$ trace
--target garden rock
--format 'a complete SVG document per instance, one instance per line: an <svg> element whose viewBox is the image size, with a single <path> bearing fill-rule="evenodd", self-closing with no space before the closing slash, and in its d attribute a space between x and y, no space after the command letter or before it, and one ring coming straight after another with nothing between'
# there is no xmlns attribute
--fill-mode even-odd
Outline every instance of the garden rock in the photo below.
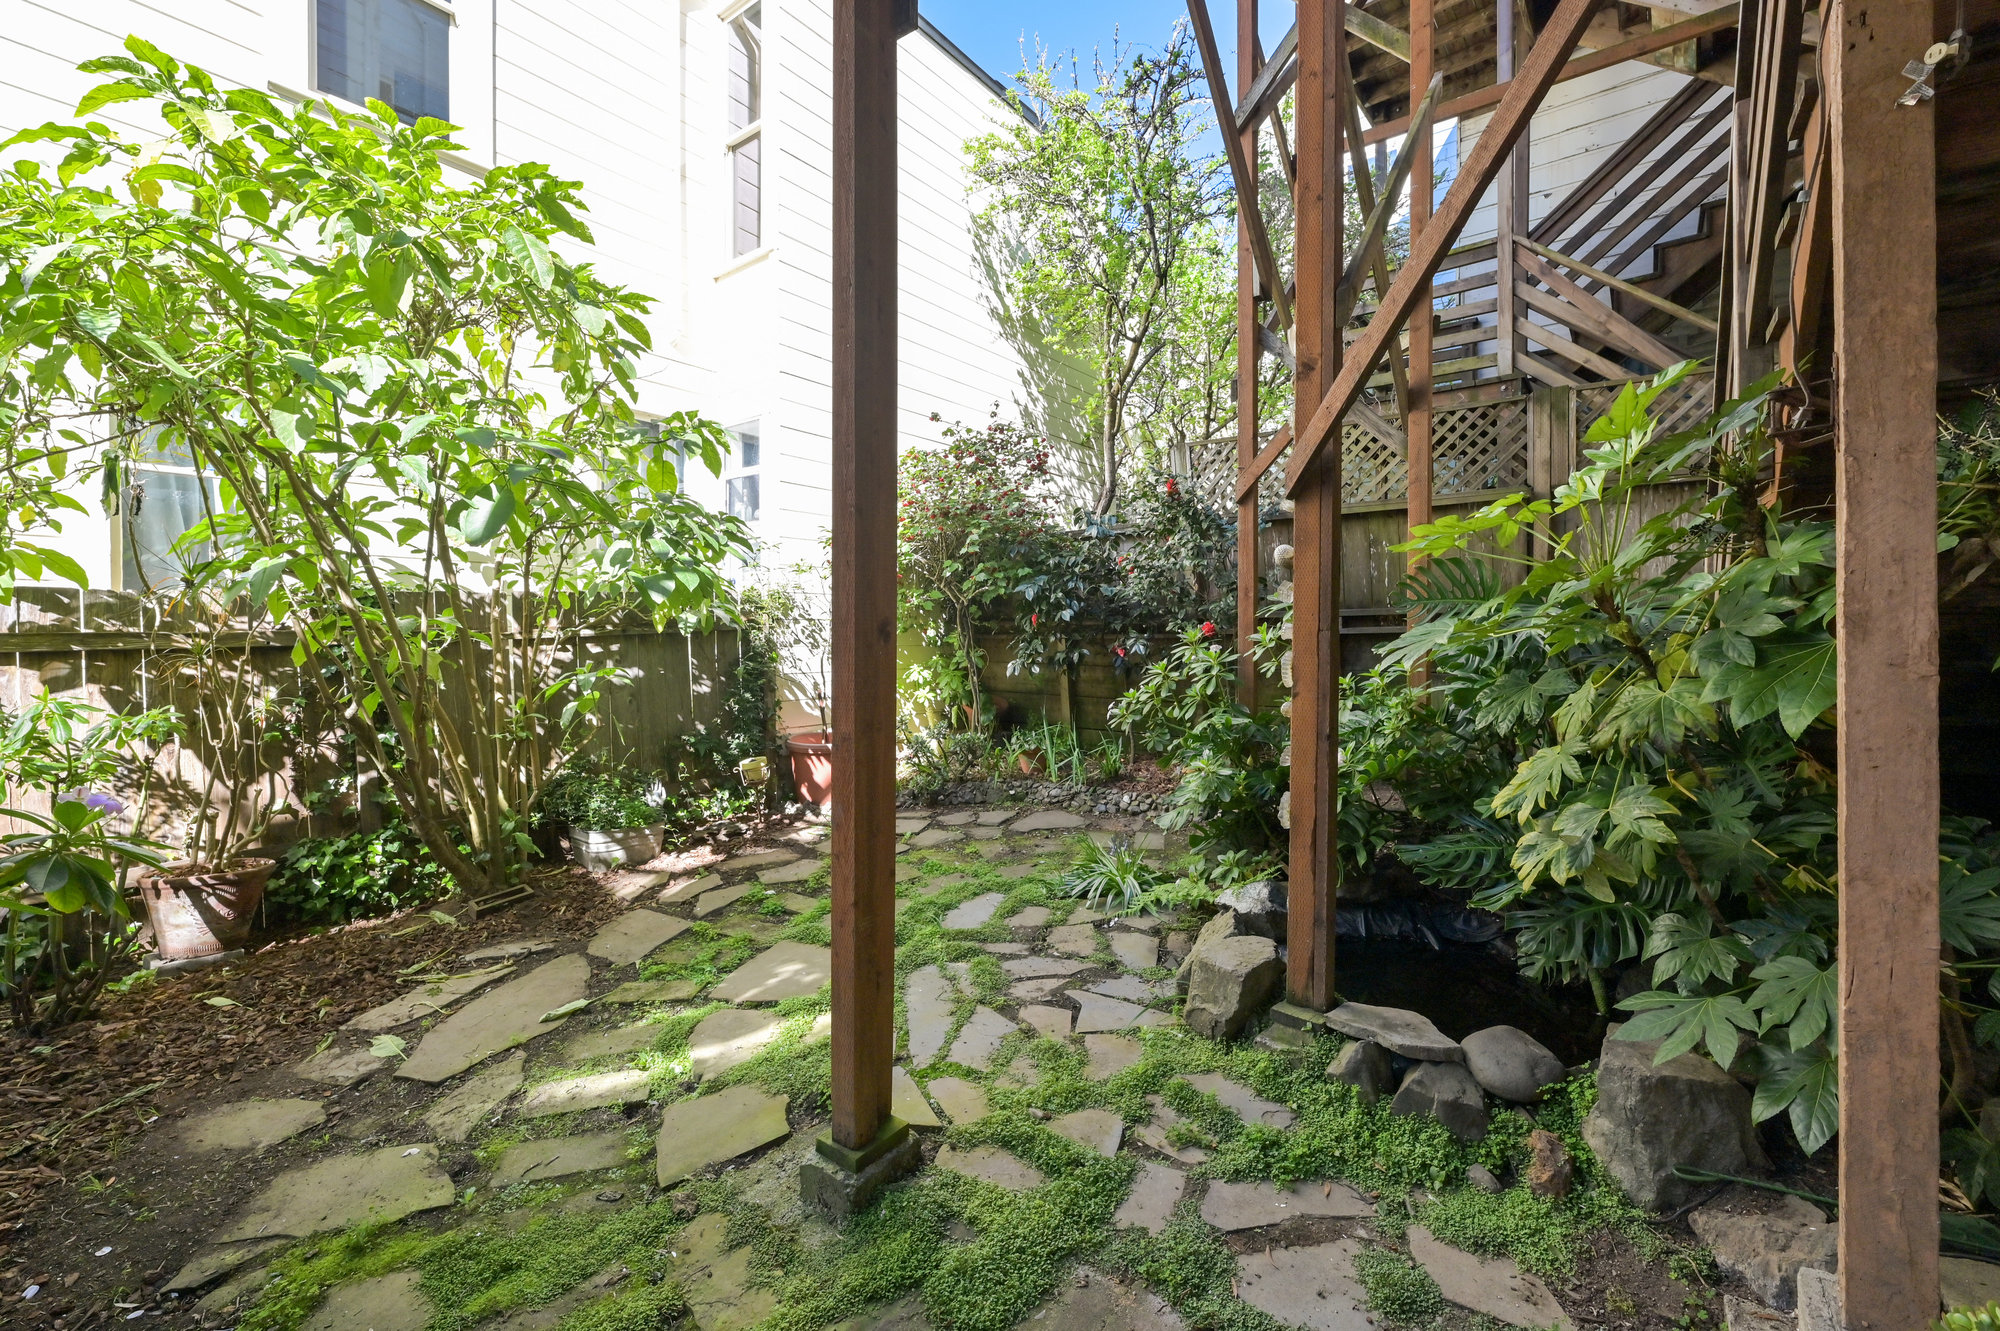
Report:
<svg viewBox="0 0 2000 1331"><path fill-rule="evenodd" d="M218 1151L256 1151L285 1140L324 1122L326 1115L321 1101L304 1099L252 1100L225 1105L188 1118L176 1129L177 1146L194 1154Z"/></svg>
<svg viewBox="0 0 2000 1331"><path fill-rule="evenodd" d="M698 1078L711 1078L747 1061L776 1039L785 1021L775 1013L722 1008L703 1019L688 1038L692 1074Z"/></svg>
<svg viewBox="0 0 2000 1331"><path fill-rule="evenodd" d="M1742 1209L1741 1189L1721 1200L1695 1210L1688 1219L1697 1236L1710 1248L1721 1271L1739 1278L1767 1305L1785 1312L1797 1307L1797 1275L1805 1267L1832 1271L1837 1249L1837 1230L1819 1209L1800 1197L1778 1196L1776 1204L1759 1214Z"/></svg>
<svg viewBox="0 0 2000 1331"><path fill-rule="evenodd" d="M1343 1049L1328 1069L1328 1076L1332 1080L1356 1087L1364 1104L1373 1105L1385 1094L1394 1094L1395 1084L1391 1058L1387 1050L1371 1041L1355 1039Z"/></svg>
<svg viewBox="0 0 2000 1331"><path fill-rule="evenodd" d="M1446 1036L1424 1015L1410 1010L1353 1003L1343 1003L1326 1013L1326 1024L1330 1029L1356 1039L1371 1041L1402 1057L1419 1061L1463 1063L1464 1054L1460 1045Z"/></svg>
<svg viewBox="0 0 2000 1331"><path fill-rule="evenodd" d="M960 1030L947 1055L949 1061L982 1071L990 1070L992 1059L1004 1038L1019 1028L1016 1024L994 1010L979 1006Z"/></svg>
<svg viewBox="0 0 2000 1331"><path fill-rule="evenodd" d="M773 1002L814 995L831 981L831 949L804 943L786 941L777 943L751 959L712 987L710 997L727 1002Z"/></svg>
<svg viewBox="0 0 2000 1331"><path fill-rule="evenodd" d="M1709 1059L1689 1052L1654 1067L1658 1043L1618 1040L1614 1026L1602 1045L1598 1074L1598 1100L1581 1129L1586 1141L1635 1206L1656 1212L1686 1202L1692 1188L1672 1173L1676 1165L1739 1176L1769 1164L1755 1136L1749 1092Z"/></svg>
<svg viewBox="0 0 2000 1331"><path fill-rule="evenodd" d="M1156 1161L1147 1161L1141 1168L1130 1193L1113 1218L1113 1226L1141 1228L1157 1236L1169 1221L1185 1190L1186 1178L1180 1170Z"/></svg>
<svg viewBox="0 0 2000 1331"><path fill-rule="evenodd" d="M1240 931L1276 940L1286 936L1288 915L1285 884L1267 880L1241 884L1217 895L1216 906L1234 913Z"/></svg>
<svg viewBox="0 0 2000 1331"><path fill-rule="evenodd" d="M621 1129L590 1134L540 1139L521 1143L505 1150L495 1168L493 1183L498 1187L527 1182L540 1182L583 1173L624 1167L629 1161L629 1139Z"/></svg>
<svg viewBox="0 0 2000 1331"><path fill-rule="evenodd" d="M408 1270L336 1286L303 1326L302 1331L422 1331L432 1312L430 1304L419 1288L420 1272Z"/></svg>
<svg viewBox="0 0 2000 1331"><path fill-rule="evenodd" d="M1475 1162L1467 1167L1467 1182L1478 1191L1490 1194L1498 1194L1504 1191L1504 1184L1492 1171L1482 1164Z"/></svg>
<svg viewBox="0 0 2000 1331"><path fill-rule="evenodd" d="M1115 1157L1123 1138L1124 1121L1117 1113L1101 1109L1085 1109L1056 1118L1048 1124L1050 1130L1107 1158Z"/></svg>
<svg viewBox="0 0 2000 1331"><path fill-rule="evenodd" d="M943 1125L922 1091L906 1069L899 1065L892 1068L890 1113L914 1128L937 1128Z"/></svg>
<svg viewBox="0 0 2000 1331"><path fill-rule="evenodd" d="M1077 1004L1076 1033L1115 1031L1138 1027L1164 1027L1173 1024L1173 1019L1166 1013L1144 1009L1135 1004L1086 992L1072 992Z"/></svg>
<svg viewBox="0 0 2000 1331"><path fill-rule="evenodd" d="M1138 1042L1128 1037L1106 1033L1090 1033L1083 1038L1087 1059L1085 1075L1090 1080L1103 1081L1141 1061L1144 1052Z"/></svg>
<svg viewBox="0 0 2000 1331"><path fill-rule="evenodd" d="M397 1077L433 1083L452 1077L493 1055L559 1028L568 1018L543 1023L541 1016L585 997L590 971L588 960L573 953L553 959L475 999L425 1035L414 1054L397 1069Z"/></svg>
<svg viewBox="0 0 2000 1331"><path fill-rule="evenodd" d="M1419 1063L1407 1073L1391 1104L1391 1112L1400 1115L1428 1115L1436 1118L1461 1141L1476 1142L1485 1138L1489 1125L1488 1110L1480 1087L1463 1065L1455 1063Z"/></svg>
<svg viewBox="0 0 2000 1331"><path fill-rule="evenodd" d="M1177 972L1176 979L1179 992L1186 993L1190 982L1193 957L1205 946L1243 933L1233 912L1222 911L1208 920L1199 932Z"/></svg>
<svg viewBox="0 0 2000 1331"><path fill-rule="evenodd" d="M1293 1126L1297 1117L1288 1106L1257 1096L1246 1087L1219 1074L1211 1073L1183 1077L1191 1088L1204 1095L1213 1095L1223 1107L1237 1114L1244 1123L1287 1129Z"/></svg>
<svg viewBox="0 0 2000 1331"><path fill-rule="evenodd" d="M346 1023L343 1029L366 1033L383 1032L442 1012L454 1002L511 973L514 966L504 964L422 985L404 996L364 1012Z"/></svg>
<svg viewBox="0 0 2000 1331"><path fill-rule="evenodd" d="M981 928L991 921L998 908L1006 900L1003 893L993 892L974 897L962 903L943 916L940 922L943 928L951 930L968 930Z"/></svg>
<svg viewBox="0 0 2000 1331"><path fill-rule="evenodd" d="M950 1122L957 1124L969 1123L987 1116L990 1111L984 1090L976 1084L956 1077L943 1077L932 1080L926 1089Z"/></svg>
<svg viewBox="0 0 2000 1331"><path fill-rule="evenodd" d="M1461 1041L1465 1064L1482 1088L1497 1098L1521 1105L1538 1101L1546 1088L1564 1079L1565 1067L1555 1055L1533 1037L1515 1027L1502 1025L1476 1031Z"/></svg>
<svg viewBox="0 0 2000 1331"><path fill-rule="evenodd" d="M689 927L687 920L644 909L634 909L612 920L599 929L586 948L588 955L608 961L614 966L638 962Z"/></svg>
<svg viewBox="0 0 2000 1331"><path fill-rule="evenodd" d="M1574 1165L1567 1148L1559 1137L1543 1129L1534 1129L1528 1136L1530 1159L1524 1175L1527 1186L1534 1195L1553 1200L1567 1196L1574 1183Z"/></svg>
<svg viewBox="0 0 2000 1331"><path fill-rule="evenodd" d="M1272 1225L1297 1217L1361 1218L1376 1216L1376 1204L1347 1183L1330 1180L1308 1180L1281 1189L1269 1181L1233 1183L1211 1181L1201 1204L1202 1220L1219 1230L1232 1232Z"/></svg>
<svg viewBox="0 0 2000 1331"><path fill-rule="evenodd" d="M522 1118L535 1117L643 1102L648 1098L649 1074L640 1070L625 1070L553 1081L537 1086L524 1097L518 1113Z"/></svg>
<svg viewBox="0 0 2000 1331"><path fill-rule="evenodd" d="M1246 1253L1236 1259L1236 1288L1242 1300L1284 1324L1312 1331L1370 1331L1376 1320L1364 1310L1366 1293L1354 1272L1354 1259L1361 1249L1354 1239L1342 1239L1327 1243L1299 1248L1281 1247Z"/></svg>
<svg viewBox="0 0 2000 1331"><path fill-rule="evenodd" d="M1182 1020L1193 1033L1218 1041L1234 1038L1275 995L1283 973L1275 942L1262 936L1234 936L1196 947L1189 957L1189 989Z"/></svg>
<svg viewBox="0 0 2000 1331"><path fill-rule="evenodd" d="M788 1096L768 1094L751 1085L729 1088L714 1095L678 1102L663 1112L656 1147L657 1182L663 1187L670 1186L709 1166L743 1155L789 1135Z"/></svg>
<svg viewBox="0 0 2000 1331"><path fill-rule="evenodd" d="M1557 1328L1561 1331L1574 1331L1574 1325L1546 1286L1537 1276L1522 1272L1510 1258L1482 1258L1440 1242L1423 1227L1414 1225L1407 1234L1411 1255L1433 1276L1446 1300L1513 1326L1528 1328Z"/></svg>
<svg viewBox="0 0 2000 1331"><path fill-rule="evenodd" d="M1041 1185L1046 1178L1037 1168L996 1147L974 1147L969 1149L947 1146L939 1154L935 1162L937 1166L976 1178L1014 1192L1025 1191Z"/></svg>
<svg viewBox="0 0 2000 1331"><path fill-rule="evenodd" d="M300 1238L370 1220L392 1222L421 1211L451 1205L456 1194L451 1180L438 1166L434 1145L392 1145L371 1152L334 1157L286 1171L270 1181L211 1242L226 1243L277 1236Z"/></svg>
<svg viewBox="0 0 2000 1331"><path fill-rule="evenodd" d="M525 1055L517 1052L507 1060L473 1077L434 1103L421 1120L431 1128L440 1141L455 1143L465 1141L474 1128L518 1090L523 1081Z"/></svg>
<svg viewBox="0 0 2000 1331"><path fill-rule="evenodd" d="M1948 1309L1967 1307L1983 1307L1990 1302L2000 1299L2000 1267L1990 1263L1961 1258L1944 1257L1939 1260L1941 1304Z"/></svg>

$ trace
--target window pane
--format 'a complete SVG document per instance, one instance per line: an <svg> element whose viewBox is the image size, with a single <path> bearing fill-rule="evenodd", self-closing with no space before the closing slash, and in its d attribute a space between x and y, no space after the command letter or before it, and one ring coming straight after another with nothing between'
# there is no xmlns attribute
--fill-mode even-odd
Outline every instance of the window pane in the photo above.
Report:
<svg viewBox="0 0 2000 1331"><path fill-rule="evenodd" d="M449 24L445 14L418 0L315 0L315 40L316 89L359 103L372 96L392 106L406 124L422 116L449 119L447 43Z"/></svg>
<svg viewBox="0 0 2000 1331"><path fill-rule="evenodd" d="M739 256L753 252L761 246L761 183L760 136L753 136L732 150L733 176L733 253Z"/></svg>
<svg viewBox="0 0 2000 1331"><path fill-rule="evenodd" d="M122 504L124 531L123 589L141 592L179 585L183 563L207 558L207 544L177 554L172 547L181 536L206 516L199 477L185 473L133 470L131 483L124 491Z"/></svg>
<svg viewBox="0 0 2000 1331"><path fill-rule="evenodd" d="M761 422L752 422L735 427L728 432L736 444L736 466L746 471L760 466Z"/></svg>
<svg viewBox="0 0 2000 1331"><path fill-rule="evenodd" d="M750 475L731 478L726 484L726 508L731 515L747 521L758 521L761 516L759 476Z"/></svg>
<svg viewBox="0 0 2000 1331"><path fill-rule="evenodd" d="M729 35L728 72L729 123L732 130L740 130L756 122L761 116L761 5L752 7L730 24Z"/></svg>

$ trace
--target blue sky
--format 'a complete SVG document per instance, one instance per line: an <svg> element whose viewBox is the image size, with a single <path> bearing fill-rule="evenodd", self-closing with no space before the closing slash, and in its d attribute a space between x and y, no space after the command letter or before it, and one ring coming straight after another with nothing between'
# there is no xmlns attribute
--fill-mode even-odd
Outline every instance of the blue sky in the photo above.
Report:
<svg viewBox="0 0 2000 1331"><path fill-rule="evenodd" d="M1024 33L1030 58L1037 38L1054 51L1075 51L1080 59L1087 62L1094 47L1109 46L1115 29L1122 42L1158 49L1176 22L1188 16L1182 0L920 0L923 14L968 54L1005 82L1021 67ZM1234 6L1223 0L1209 0L1227 70L1234 72ZM1292 17L1292 5L1267 2L1262 20L1267 48L1281 38Z"/></svg>

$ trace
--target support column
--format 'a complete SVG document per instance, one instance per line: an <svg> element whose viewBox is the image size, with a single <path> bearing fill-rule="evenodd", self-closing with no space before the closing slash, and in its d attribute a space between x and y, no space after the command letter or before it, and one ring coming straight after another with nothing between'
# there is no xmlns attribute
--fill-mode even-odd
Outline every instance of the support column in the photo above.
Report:
<svg viewBox="0 0 2000 1331"><path fill-rule="evenodd" d="M1259 424L1258 386L1260 347L1255 258L1247 216L1249 211L1260 206L1256 186L1259 126L1254 123L1242 136L1244 153L1252 168L1249 188L1239 192L1237 304L1237 356L1238 468L1245 468L1257 457ZM1251 645L1257 625L1259 581L1258 499L1254 490L1238 502L1237 565L1237 640L1239 695L1246 706L1256 708L1259 682ZM1237 0L1238 89L1249 89L1257 74L1259 0Z"/></svg>
<svg viewBox="0 0 2000 1331"><path fill-rule="evenodd" d="M1410 416L1405 423L1408 445L1407 526L1412 529L1433 520L1433 418L1432 413L1434 312L1431 282L1424 281L1408 322ZM1410 241L1413 251L1433 213L1435 201L1433 135L1427 131L1406 140L1401 151L1413 154L1410 172ZM1429 86L1434 73L1435 34L1432 0L1410 0L1411 45L1410 100L1412 116ZM1409 564L1414 568L1418 557L1411 555Z"/></svg>
<svg viewBox="0 0 2000 1331"><path fill-rule="evenodd" d="M1531 127L1523 130L1496 181L1497 373L1504 378L1518 373L1523 342L1516 325L1517 313L1516 283L1519 271L1514 240L1529 233L1528 196ZM1496 82L1505 83L1513 79L1517 55L1514 0L1500 0L1496 10Z"/></svg>
<svg viewBox="0 0 2000 1331"><path fill-rule="evenodd" d="M1324 1012L1334 1001L1334 911L1339 872L1334 782L1337 757L1338 680L1340 659L1340 449L1331 446L1295 493L1294 696L1293 700L1287 997L1296 1006ZM1341 80L1346 77L1344 0L1299 5L1299 74L1296 93L1298 154L1296 185L1296 333L1295 428L1302 428L1338 377L1344 343L1335 316L1336 291L1343 269L1343 179L1339 139Z"/></svg>
<svg viewBox="0 0 2000 1331"><path fill-rule="evenodd" d="M1896 104L1909 79L1902 67L1933 40L1932 7L1893 0L1840 0L1823 45L1832 141L1837 614L1838 657L1840 1231L1838 1272L1846 1326L1854 1331L1900 1331L1929 1325L1938 1312L1939 871L1938 628L1935 546L1936 230L1933 103Z"/></svg>
<svg viewBox="0 0 2000 1331"><path fill-rule="evenodd" d="M915 1162L916 1140L890 1110L893 1053L896 547L898 323L897 37L915 26L915 6L907 0L835 0L833 22L832 415L832 814L832 1125L801 1177L805 1196L841 1214L860 1208L883 1182Z"/></svg>

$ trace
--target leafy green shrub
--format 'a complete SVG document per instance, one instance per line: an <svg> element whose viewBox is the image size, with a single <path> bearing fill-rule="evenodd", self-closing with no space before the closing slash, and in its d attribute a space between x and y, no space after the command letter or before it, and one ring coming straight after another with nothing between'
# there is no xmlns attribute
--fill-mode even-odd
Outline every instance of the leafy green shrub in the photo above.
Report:
<svg viewBox="0 0 2000 1331"><path fill-rule="evenodd" d="M1423 1267L1403 1255L1375 1248L1364 1248L1354 1258L1354 1270L1367 1292L1368 1306L1393 1323L1406 1326L1423 1326L1444 1311L1444 1300L1435 1278Z"/></svg>
<svg viewBox="0 0 2000 1331"><path fill-rule="evenodd" d="M2000 1302L1990 1302L1983 1307L1969 1307L1954 1309L1933 1325L1935 1331L2000 1331Z"/></svg>
<svg viewBox="0 0 2000 1331"><path fill-rule="evenodd" d="M657 778L630 771L612 769L595 764L581 763L570 766L551 780L543 790L536 807L537 824L546 828L573 828L611 831L645 827L660 823L667 802L665 790Z"/></svg>
<svg viewBox="0 0 2000 1331"><path fill-rule="evenodd" d="M1085 901L1091 908L1116 914L1131 913L1146 894L1160 886L1164 878L1126 838L1118 838L1108 845L1093 845L1091 852L1083 861L1069 870L1063 880L1062 891Z"/></svg>
<svg viewBox="0 0 2000 1331"><path fill-rule="evenodd" d="M282 918L303 924L335 924L385 915L444 895L450 889L450 877L430 855L422 840L400 823L376 831L305 840L287 849L266 890L266 907Z"/></svg>

